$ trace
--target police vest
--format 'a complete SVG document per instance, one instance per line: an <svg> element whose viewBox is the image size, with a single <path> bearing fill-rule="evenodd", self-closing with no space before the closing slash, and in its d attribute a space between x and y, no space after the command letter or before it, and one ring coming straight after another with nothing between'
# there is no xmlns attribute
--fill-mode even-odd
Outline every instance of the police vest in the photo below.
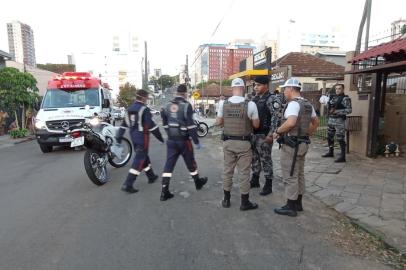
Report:
<svg viewBox="0 0 406 270"><path fill-rule="evenodd" d="M268 134L270 130L271 124L271 114L269 108L267 107L267 103L268 99L271 95L269 92L268 93L260 97L255 97L253 101L256 103L258 110L259 118L260 122L260 126L259 128L254 130L254 133L259 134Z"/></svg>
<svg viewBox="0 0 406 270"><path fill-rule="evenodd" d="M310 125L312 112L313 108L311 104L307 99L301 98L296 98L291 101L295 101L299 103L300 108L296 124L288 133L289 136L299 137L303 137L308 136L307 132ZM283 121L284 123L287 119L283 116ZM286 109L288 106L284 109L283 115L285 114Z"/></svg>
<svg viewBox="0 0 406 270"><path fill-rule="evenodd" d="M169 138L188 138L187 124L187 111L189 103L180 101L174 101L174 100L167 104L164 110L168 120L168 124L167 133Z"/></svg>
<svg viewBox="0 0 406 270"><path fill-rule="evenodd" d="M339 109L343 109L347 108L342 104L344 97L349 97L346 95L334 95L329 101L328 106L329 110L332 109L341 110Z"/></svg>
<svg viewBox="0 0 406 270"><path fill-rule="evenodd" d="M223 105L224 132L223 130L225 136L249 136L252 132L253 129L251 120L248 117L248 101L244 101L240 103L232 103L226 100Z"/></svg>
<svg viewBox="0 0 406 270"><path fill-rule="evenodd" d="M130 129L132 131L136 131L143 132L144 130L142 121L144 112L147 107L143 105L142 104L139 108L135 109L131 108L132 107L129 108L127 113L125 119L127 125Z"/></svg>

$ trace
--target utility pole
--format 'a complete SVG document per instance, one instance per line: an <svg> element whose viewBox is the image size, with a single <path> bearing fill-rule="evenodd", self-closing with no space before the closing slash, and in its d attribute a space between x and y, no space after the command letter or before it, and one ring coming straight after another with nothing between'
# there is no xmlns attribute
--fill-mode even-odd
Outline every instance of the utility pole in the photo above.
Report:
<svg viewBox="0 0 406 270"><path fill-rule="evenodd" d="M189 79L188 64L188 55L186 55L186 59L185 74L185 82L188 89L189 87Z"/></svg>
<svg viewBox="0 0 406 270"><path fill-rule="evenodd" d="M144 42L145 48L145 57L144 61L145 67L144 76L145 74L144 82L144 86L142 87L146 90L149 90L147 89L148 87L148 58L147 47L147 43L146 41Z"/></svg>
<svg viewBox="0 0 406 270"><path fill-rule="evenodd" d="M220 97L222 94L222 81L223 65L223 49L221 49L220 52L221 53L220 56Z"/></svg>

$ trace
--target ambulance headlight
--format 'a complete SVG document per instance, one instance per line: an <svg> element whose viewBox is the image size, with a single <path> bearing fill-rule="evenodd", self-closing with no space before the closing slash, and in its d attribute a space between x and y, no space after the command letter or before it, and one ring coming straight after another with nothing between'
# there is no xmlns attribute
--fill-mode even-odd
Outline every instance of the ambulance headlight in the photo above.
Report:
<svg viewBox="0 0 406 270"><path fill-rule="evenodd" d="M35 119L35 128L38 129L44 129L46 128L46 124L45 121L39 120L41 119Z"/></svg>

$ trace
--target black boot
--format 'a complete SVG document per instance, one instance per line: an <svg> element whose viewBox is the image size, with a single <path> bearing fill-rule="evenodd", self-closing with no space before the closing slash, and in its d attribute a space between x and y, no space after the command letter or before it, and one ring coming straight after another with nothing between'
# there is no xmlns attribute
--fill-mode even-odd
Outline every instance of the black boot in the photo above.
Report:
<svg viewBox="0 0 406 270"><path fill-rule="evenodd" d="M249 199L249 194L242 194L241 197L241 203L240 210L243 211L256 209L258 208L258 204L250 202Z"/></svg>
<svg viewBox="0 0 406 270"><path fill-rule="evenodd" d="M174 197L175 196L171 193L170 193L169 189L169 185L163 185L162 188L160 199L160 201L165 201Z"/></svg>
<svg viewBox="0 0 406 270"><path fill-rule="evenodd" d="M260 188L259 175L253 174L252 175L250 182L250 187L253 188Z"/></svg>
<svg viewBox="0 0 406 270"><path fill-rule="evenodd" d="M149 170L145 172L147 176L148 180L148 183L151 184L155 182L159 177L159 176L154 173L151 167Z"/></svg>
<svg viewBox="0 0 406 270"><path fill-rule="evenodd" d="M339 144L340 142L340 147L341 153L339 157L334 161L337 163L347 162L346 161L346 145L345 141L340 141Z"/></svg>
<svg viewBox="0 0 406 270"><path fill-rule="evenodd" d="M132 194L138 192L138 189L133 188L133 186L129 186L123 185L121 188L122 191Z"/></svg>
<svg viewBox="0 0 406 270"><path fill-rule="evenodd" d="M323 157L334 157L334 140L328 139L328 143L329 151L325 154L321 156Z"/></svg>
<svg viewBox="0 0 406 270"><path fill-rule="evenodd" d="M130 173L127 176L126 180L123 184L121 188L122 191L132 194L138 192L138 190L134 188L133 189L133 185L137 177L138 176Z"/></svg>
<svg viewBox="0 0 406 270"><path fill-rule="evenodd" d="M286 215L292 217L296 217L297 215L296 204L296 200L287 200L287 204L286 205L279 208L274 209L274 212L280 215Z"/></svg>
<svg viewBox="0 0 406 270"><path fill-rule="evenodd" d="M272 178L268 177L267 179L266 177L266 181L264 186L262 190L259 194L262 196L265 196L272 193Z"/></svg>
<svg viewBox="0 0 406 270"><path fill-rule="evenodd" d="M303 211L302 200L302 195L298 195L298 199L296 201L296 210L300 212Z"/></svg>
<svg viewBox="0 0 406 270"><path fill-rule="evenodd" d="M224 190L224 197L222 201L222 206L225 208L229 208L230 206L230 199L231 195L230 191L228 191Z"/></svg>
<svg viewBox="0 0 406 270"><path fill-rule="evenodd" d="M208 179L207 177L199 177L199 175L197 175L193 176L193 177L196 189L197 190L199 190L207 183Z"/></svg>

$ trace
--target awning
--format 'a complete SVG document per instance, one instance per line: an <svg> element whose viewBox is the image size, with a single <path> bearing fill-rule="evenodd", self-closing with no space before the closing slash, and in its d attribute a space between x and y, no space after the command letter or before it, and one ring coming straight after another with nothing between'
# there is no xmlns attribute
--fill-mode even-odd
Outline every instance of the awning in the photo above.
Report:
<svg viewBox="0 0 406 270"><path fill-rule="evenodd" d="M266 69L262 69L260 70L248 70L234 74L230 76L229 77L230 80L237 78L249 79L253 76L268 75L268 72L270 72Z"/></svg>
<svg viewBox="0 0 406 270"><path fill-rule="evenodd" d="M402 38L396 39L390 42L381 44L366 51L365 51L358 55L353 58L349 63L355 63L361 61L379 57L387 57L392 55L403 54L403 56L406 56L406 37Z"/></svg>

